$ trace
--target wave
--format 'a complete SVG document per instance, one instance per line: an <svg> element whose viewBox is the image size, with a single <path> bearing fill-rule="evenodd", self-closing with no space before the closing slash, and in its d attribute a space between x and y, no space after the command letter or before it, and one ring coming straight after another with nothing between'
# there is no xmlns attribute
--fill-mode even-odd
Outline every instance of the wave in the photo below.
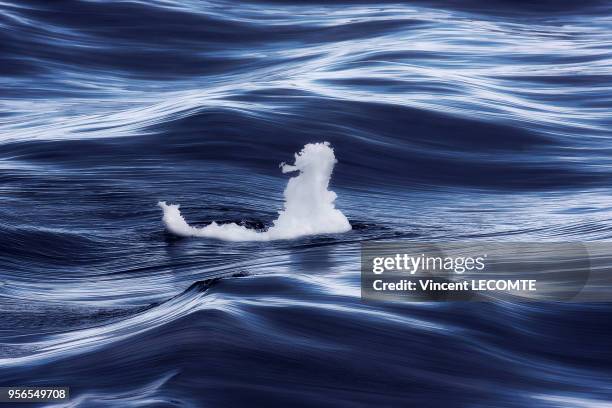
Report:
<svg viewBox="0 0 612 408"><path fill-rule="evenodd" d="M290 179L284 192L285 201L284 210L279 212L279 217L273 222L273 226L265 231L257 231L235 223L221 224L214 222L204 227L193 227L186 222L179 210L179 205L174 205L163 202L158 203L163 211L163 222L167 230L175 235L215 238L230 241L263 241L294 238L310 235L347 232L351 229L351 225L343 213L333 205L337 195L328 189L334 165L337 161L333 150L327 142L306 144L300 152L295 154L295 162L292 166L281 162L282 173L298 171L298 175Z"/></svg>
<svg viewBox="0 0 612 408"><path fill-rule="evenodd" d="M370 405L401 406L409 401L424 408L461 405L522 407L583 406L610 400L612 331L602 324L612 317L610 305L515 303L451 304L373 304L360 301L359 242L374 240L604 241L612 239L610 142L612 65L610 3L534 1L518 6L506 0L419 0L406 4L342 0L310 5L298 0L231 2L226 0L76 1L67 4L40 0L0 1L0 237L0 385L56 384L60 379L72 388L72 406L268 406L287 405L352 407ZM291 156L304 145L293 163L281 165L286 178L271 165ZM159 224L159 200L166 230ZM184 236L206 236L214 239L180 239ZM388 376L363 376L384 371Z"/></svg>
<svg viewBox="0 0 612 408"><path fill-rule="evenodd" d="M154 126L218 108L243 112L255 117L269 117L269 111L292 116L304 111L301 103L311 97L346 102L377 103L488 121L508 123L543 133L573 138L578 131L588 141L607 133L610 123L608 90L611 76L608 11L585 19L567 15L531 16L520 19L413 5L278 6L273 13L266 7L241 6L225 7L220 3L201 2L163 7L163 3L121 2L78 2L68 11L45 6L11 5L9 1L5 16L0 18L1 69L8 70L0 81L0 106L7 116L0 124L0 142L102 138L152 133ZM110 19L122 30L107 27ZM281 96L293 93L292 102ZM138 16L147 14L146 25Z"/></svg>

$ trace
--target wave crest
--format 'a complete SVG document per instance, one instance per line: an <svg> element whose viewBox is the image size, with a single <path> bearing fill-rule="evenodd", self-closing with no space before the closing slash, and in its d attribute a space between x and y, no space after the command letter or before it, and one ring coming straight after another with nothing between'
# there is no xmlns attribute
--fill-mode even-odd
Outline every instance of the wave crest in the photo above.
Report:
<svg viewBox="0 0 612 408"><path fill-rule="evenodd" d="M295 154L295 161L293 165L281 163L282 173L299 171L298 175L289 180L284 192L285 201L284 208L268 230L264 231L257 231L235 223L221 224L214 222L204 227L194 227L189 225L180 212L178 204L157 203L163 210L162 220L168 232L180 236L189 236L215 238L230 241L263 241L296 238L302 236L329 233L340 233L352 230L348 220L341 211L335 208L336 193L328 189L334 166L337 161L333 150L327 142L306 144L300 152Z"/></svg>

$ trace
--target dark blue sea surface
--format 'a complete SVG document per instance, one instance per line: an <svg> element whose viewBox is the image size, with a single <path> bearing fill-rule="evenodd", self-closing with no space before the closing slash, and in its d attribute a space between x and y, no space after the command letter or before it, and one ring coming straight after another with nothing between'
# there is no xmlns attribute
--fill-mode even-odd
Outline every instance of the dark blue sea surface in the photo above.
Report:
<svg viewBox="0 0 612 408"><path fill-rule="evenodd" d="M606 241L612 239L612 3L600 1L495 1L348 2L158 0L144 1L55 1L1 0L0 11L0 386L71 386L71 403L32 406L101 407L370 407L543 407L602 408L612 406L612 308L611 304L541 303L366 303L360 299L359 250L362 241ZM189 223L236 222L259 229L269 226L283 207L283 191L288 179L277 167L308 143L329 141L338 159L330 188L338 194L336 205L353 224L351 232L266 242L231 242L201 238L178 238L164 231L158 201L178 202Z"/></svg>

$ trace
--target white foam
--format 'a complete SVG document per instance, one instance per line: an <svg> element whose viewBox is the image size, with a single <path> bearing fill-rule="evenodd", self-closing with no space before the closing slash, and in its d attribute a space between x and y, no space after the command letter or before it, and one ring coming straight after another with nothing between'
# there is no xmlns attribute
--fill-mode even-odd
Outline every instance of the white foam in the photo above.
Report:
<svg viewBox="0 0 612 408"><path fill-rule="evenodd" d="M204 227L193 227L188 224L180 213L178 204L157 203L163 210L163 222L168 232L181 236L210 237L230 241L263 241L296 238L302 236L329 233L341 233L351 230L351 225L343 213L333 205L337 195L328 189L331 176L336 160L333 150L327 142L307 144L299 153L295 154L295 162L292 166L282 162L281 167L283 173L298 171L298 175L289 179L284 192L284 208L268 231L258 231L233 223L220 225L214 222Z"/></svg>

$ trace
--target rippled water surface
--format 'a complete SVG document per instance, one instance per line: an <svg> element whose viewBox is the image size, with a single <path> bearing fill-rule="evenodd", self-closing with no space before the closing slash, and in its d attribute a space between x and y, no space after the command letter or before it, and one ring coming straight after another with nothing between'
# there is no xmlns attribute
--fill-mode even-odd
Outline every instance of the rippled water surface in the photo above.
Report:
<svg viewBox="0 0 612 408"><path fill-rule="evenodd" d="M359 242L374 240L604 241L612 239L612 7L606 2L435 1L396 4L360 1L343 3L186 1L23 1L0 1L0 385L70 385L71 407L228 406L608 407L612 398L611 308L608 304L406 303L365 303L360 300ZM214 220L265 230L279 214L288 177L277 169L307 143L329 141L338 160L329 187L338 194L336 204L353 226L349 232L266 242L231 242L202 238L178 238L164 231L158 201L178 202L189 223L200 227Z"/></svg>

